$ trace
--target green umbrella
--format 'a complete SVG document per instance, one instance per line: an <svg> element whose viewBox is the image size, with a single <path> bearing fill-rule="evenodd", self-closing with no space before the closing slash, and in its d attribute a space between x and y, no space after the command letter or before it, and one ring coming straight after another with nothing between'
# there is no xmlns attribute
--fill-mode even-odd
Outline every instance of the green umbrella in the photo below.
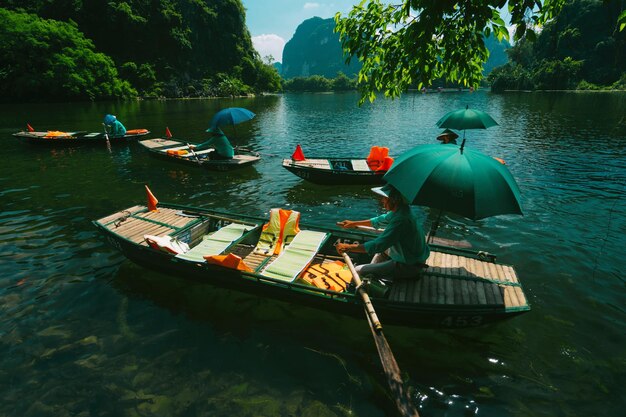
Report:
<svg viewBox="0 0 626 417"><path fill-rule="evenodd" d="M458 214L471 219L480 219L501 214L522 214L519 198L520 194L518 186L507 167L491 157L471 149L462 150L460 146L452 145L443 146L438 145L422 145L414 148L397 157L391 169L382 178L396 188L411 204L420 205Z"/></svg>
<svg viewBox="0 0 626 417"><path fill-rule="evenodd" d="M486 129L490 127L498 125L498 124L490 115L483 111L471 109L467 105L466 108L450 112L443 116L436 124L439 128L447 128L459 130L464 130L463 141L461 145L461 150L464 146L465 142L465 130L470 129Z"/></svg>

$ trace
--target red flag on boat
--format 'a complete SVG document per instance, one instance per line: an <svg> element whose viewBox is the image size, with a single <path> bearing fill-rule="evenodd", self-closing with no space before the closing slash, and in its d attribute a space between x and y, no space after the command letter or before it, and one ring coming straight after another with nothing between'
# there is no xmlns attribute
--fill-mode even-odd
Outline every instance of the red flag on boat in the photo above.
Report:
<svg viewBox="0 0 626 417"><path fill-rule="evenodd" d="M167 138L171 138L172 136L172 134L168 127L166 127L166 131L165 133Z"/></svg>
<svg viewBox="0 0 626 417"><path fill-rule="evenodd" d="M34 132L34 128L29 124L27 122L27 128L28 132Z"/></svg>
<svg viewBox="0 0 626 417"><path fill-rule="evenodd" d="M299 143L291 157L292 160L295 161L303 161L306 159L303 152L301 147Z"/></svg>
<svg viewBox="0 0 626 417"><path fill-rule="evenodd" d="M157 211L157 208L158 200L151 191L148 187L149 186L145 185L147 196L147 201L148 199L147 206L149 211Z"/></svg>

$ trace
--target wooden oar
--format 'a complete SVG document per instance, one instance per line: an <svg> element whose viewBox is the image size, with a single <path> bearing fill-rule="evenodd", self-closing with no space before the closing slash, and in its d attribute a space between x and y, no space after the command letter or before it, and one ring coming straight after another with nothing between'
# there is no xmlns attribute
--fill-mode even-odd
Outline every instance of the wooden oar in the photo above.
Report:
<svg viewBox="0 0 626 417"><path fill-rule="evenodd" d="M107 148L110 153L112 152L111 146L108 135L106 128L106 125L103 123L105 139L106 139Z"/></svg>
<svg viewBox="0 0 626 417"><path fill-rule="evenodd" d="M394 396L395 402L401 416L406 417L419 417L418 411L412 403L405 389L403 384L399 367L388 343L382 331L382 325L377 316L368 294L362 286L362 282L349 256L344 252L343 257L351 272L359 293L362 297L367 318L379 355L391 392Z"/></svg>
<svg viewBox="0 0 626 417"><path fill-rule="evenodd" d="M195 158L199 165L201 165L201 162L189 143L186 143L186 146L187 144L189 150Z"/></svg>

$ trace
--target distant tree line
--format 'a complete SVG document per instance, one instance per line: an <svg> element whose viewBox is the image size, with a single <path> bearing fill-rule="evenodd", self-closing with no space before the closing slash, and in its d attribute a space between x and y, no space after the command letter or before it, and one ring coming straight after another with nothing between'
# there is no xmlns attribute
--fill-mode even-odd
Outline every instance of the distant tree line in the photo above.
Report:
<svg viewBox="0 0 626 417"><path fill-rule="evenodd" d="M356 78L351 79L341 72L339 72L335 78L328 78L319 75L315 75L308 77L295 77L283 81L283 91L300 92L318 92L341 91L356 90Z"/></svg>
<svg viewBox="0 0 626 417"><path fill-rule="evenodd" d="M1 100L91 100L134 97L172 97L227 96L279 91L281 87L281 78L275 69L262 61L253 47L250 35L245 25L245 11L240 0L214 0L210 2L197 0L129 0L117 2L106 0L75 1L57 0L4 0L0 9L0 87Z"/></svg>
<svg viewBox="0 0 626 417"><path fill-rule="evenodd" d="M538 33L527 30L526 35L508 51L510 62L493 70L487 78L494 91L514 90L591 89L626 89L626 31L620 29L620 16L624 16L625 0L573 0L566 3L556 19L550 22Z"/></svg>

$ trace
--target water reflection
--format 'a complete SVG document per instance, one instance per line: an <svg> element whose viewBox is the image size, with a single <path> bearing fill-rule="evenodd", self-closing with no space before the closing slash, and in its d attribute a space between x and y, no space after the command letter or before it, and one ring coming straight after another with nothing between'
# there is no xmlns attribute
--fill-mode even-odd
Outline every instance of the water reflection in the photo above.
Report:
<svg viewBox="0 0 626 417"><path fill-rule="evenodd" d="M622 272L626 267L620 249L625 246L626 123L626 96L622 94L409 94L397 101L378 101L358 108L355 94L288 95L226 100L180 100L104 103L0 105L0 133L4 138L0 171L0 300L2 307L0 385L5 395L0 414L23 415L98 414L209 415L395 415L366 322L163 276L129 263L103 241L89 221L145 200L144 183L163 201L263 216L274 206L301 210L302 222L331 226L343 217L367 218L382 212L368 187L324 187L304 182L280 166L299 142L307 155L365 156L373 144L389 146L394 156L421 143L433 143L440 130L434 124L445 112L468 105L489 112L500 124L488 130L468 132L468 146L505 160L521 188L524 216L501 216L474 222L445 213L440 237L469 241L473 247L497 254L500 261L516 265L533 309L528 315L486 328L452 332L387 327L385 332L424 416L577 415L619 415L622 382L616 370L623 368L624 321ZM177 137L202 139L211 116L222 107L247 107L258 115L251 122L237 126L237 141L265 155L252 169L216 174L155 159L136 144L114 147L42 148L21 143L9 135L28 122L36 128L99 131L103 113L115 113L128 126L146 127L160 137L167 125ZM416 207L427 228L436 212Z"/></svg>

